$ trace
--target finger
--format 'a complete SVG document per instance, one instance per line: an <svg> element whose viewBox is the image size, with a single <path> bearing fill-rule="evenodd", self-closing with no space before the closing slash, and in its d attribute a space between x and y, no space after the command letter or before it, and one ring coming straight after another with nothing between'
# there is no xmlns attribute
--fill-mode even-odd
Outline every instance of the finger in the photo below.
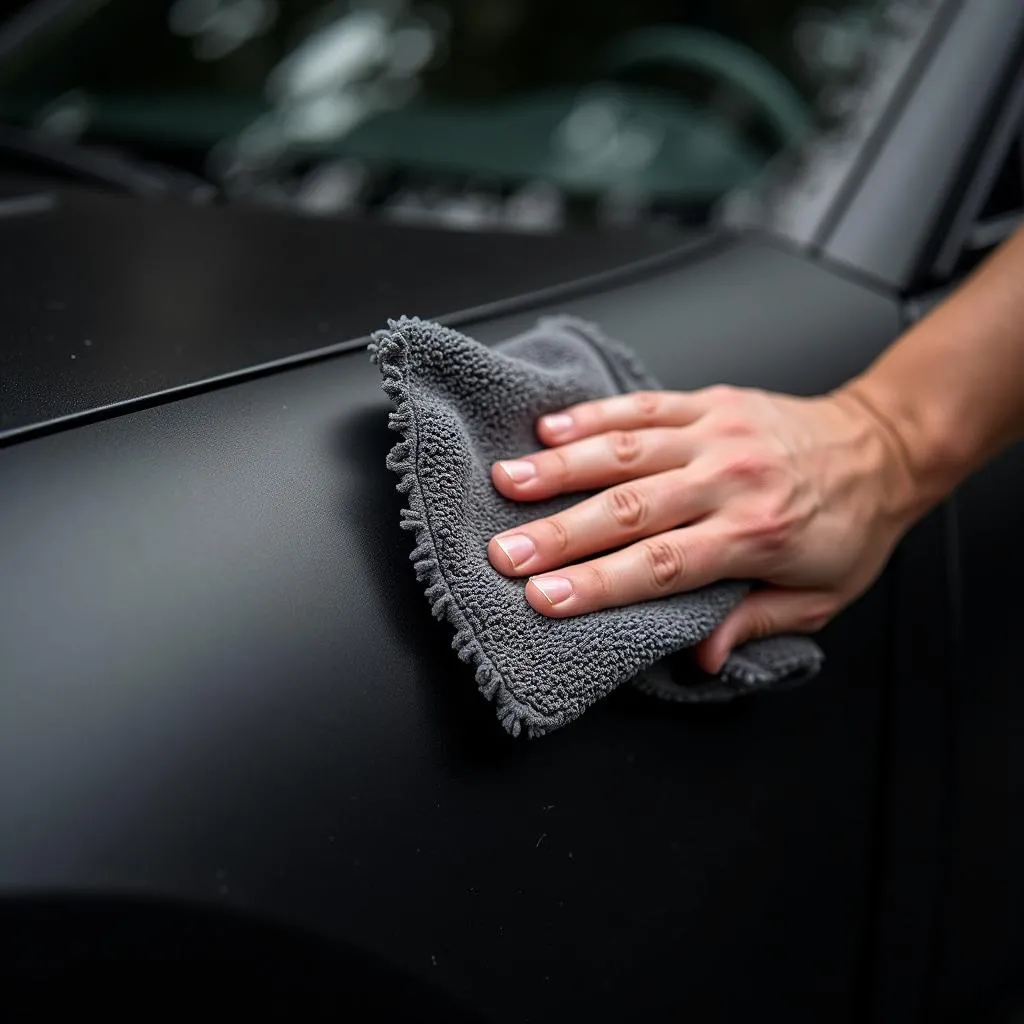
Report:
<svg viewBox="0 0 1024 1024"><path fill-rule="evenodd" d="M501 494L513 500L534 501L569 492L591 490L681 467L692 458L695 441L683 428L652 428L640 430L616 430L536 453L521 459L496 462L492 468L492 481Z"/></svg>
<svg viewBox="0 0 1024 1024"><path fill-rule="evenodd" d="M537 435L545 445L557 445L589 436L614 430L632 430L649 427L681 427L695 422L708 408L708 399L701 392L640 391L579 404L539 418L537 425Z"/></svg>
<svg viewBox="0 0 1024 1024"><path fill-rule="evenodd" d="M813 633L822 628L834 613L830 596L821 592L772 588L754 592L738 605L706 640L695 648L696 661L707 673L716 674L734 649L748 641L786 633Z"/></svg>
<svg viewBox="0 0 1024 1024"><path fill-rule="evenodd" d="M711 511L709 487L694 475L683 469L649 476L637 481L616 486L551 516L528 523L493 538L488 547L488 557L496 569L508 576L525 576L547 571L595 554L624 546L642 538L660 534L702 517Z"/></svg>
<svg viewBox="0 0 1024 1024"><path fill-rule="evenodd" d="M568 617L612 607L619 607L702 587L716 580L733 577L731 547L727 534L713 518L689 527L667 532L590 561L532 577L526 588L526 599L535 610L551 617Z"/></svg>

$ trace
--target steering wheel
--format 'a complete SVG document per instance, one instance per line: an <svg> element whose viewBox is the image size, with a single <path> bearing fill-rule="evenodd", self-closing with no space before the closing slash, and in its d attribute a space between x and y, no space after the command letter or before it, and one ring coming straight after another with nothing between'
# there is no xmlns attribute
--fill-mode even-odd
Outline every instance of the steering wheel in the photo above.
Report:
<svg viewBox="0 0 1024 1024"><path fill-rule="evenodd" d="M703 72L743 94L764 114L786 146L802 141L813 131L813 119L809 107L789 81L772 65L753 50L716 33L675 25L649 26L628 34L605 51L602 71L611 78L645 65L660 64Z"/></svg>

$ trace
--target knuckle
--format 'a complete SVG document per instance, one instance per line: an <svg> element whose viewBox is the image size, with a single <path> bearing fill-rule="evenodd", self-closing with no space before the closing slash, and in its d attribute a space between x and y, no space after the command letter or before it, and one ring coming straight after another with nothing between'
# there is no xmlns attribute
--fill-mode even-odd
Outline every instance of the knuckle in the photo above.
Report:
<svg viewBox="0 0 1024 1024"><path fill-rule="evenodd" d="M551 485L562 486L569 477L570 470L567 460L563 451L557 448L553 448L545 452L541 453L537 460L540 464L541 471Z"/></svg>
<svg viewBox="0 0 1024 1024"><path fill-rule="evenodd" d="M608 492L608 509L612 518L619 526L630 529L635 529L641 526L648 516L648 505L646 497L639 489L632 487L619 487Z"/></svg>
<svg viewBox="0 0 1024 1024"><path fill-rule="evenodd" d="M578 571L582 572L584 587L591 598L602 604L609 602L612 598L613 590L612 580L607 570L598 563L592 563L579 567Z"/></svg>
<svg viewBox="0 0 1024 1024"><path fill-rule="evenodd" d="M548 553L555 555L564 554L570 547L570 534L564 521L558 516L553 516L541 521L540 525L547 537L547 545Z"/></svg>
<svg viewBox="0 0 1024 1024"><path fill-rule="evenodd" d="M657 392L647 391L640 391L633 394L633 400L635 412L641 420L650 420L655 418L661 409L662 401L661 397Z"/></svg>
<svg viewBox="0 0 1024 1024"><path fill-rule="evenodd" d="M770 462L765 456L757 452L744 452L730 456L723 464L722 470L724 475L733 481L748 482L752 484L759 484L768 476L772 469Z"/></svg>
<svg viewBox="0 0 1024 1024"><path fill-rule="evenodd" d="M737 413L731 413L719 418L715 425L716 431L721 437L745 439L755 435L757 431L755 425L746 417Z"/></svg>
<svg viewBox="0 0 1024 1024"><path fill-rule="evenodd" d="M740 397L740 390L730 385L722 384L714 384L705 389L705 396L716 406L724 408L731 408L738 404Z"/></svg>
<svg viewBox="0 0 1024 1024"><path fill-rule="evenodd" d="M610 436L609 441L613 457L618 464L626 465L635 461L639 458L642 448L640 437L636 432L628 430L614 431Z"/></svg>
<svg viewBox="0 0 1024 1024"><path fill-rule="evenodd" d="M770 636L776 631L774 623L769 615L763 610L758 610L751 613L749 620L749 634L752 639L761 639Z"/></svg>
<svg viewBox="0 0 1024 1024"><path fill-rule="evenodd" d="M747 520L744 531L748 539L754 541L759 550L772 554L780 552L788 545L791 534L790 523L787 517L780 515L772 506L763 506L752 511Z"/></svg>
<svg viewBox="0 0 1024 1024"><path fill-rule="evenodd" d="M656 589L667 589L682 581L685 569L685 558L679 545L664 539L657 539L644 542L643 551L651 581Z"/></svg>

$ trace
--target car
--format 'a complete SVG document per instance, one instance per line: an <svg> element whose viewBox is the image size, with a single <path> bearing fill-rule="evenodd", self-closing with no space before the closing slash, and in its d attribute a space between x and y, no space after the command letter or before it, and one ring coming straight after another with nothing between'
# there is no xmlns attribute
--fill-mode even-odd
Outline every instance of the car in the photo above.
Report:
<svg viewBox="0 0 1024 1024"><path fill-rule="evenodd" d="M555 312L583 316L634 349L666 388L691 389L718 381L812 395L839 386L938 302L1020 222L1024 208L1024 7L1016 0L919 0L751 15L833 68L812 82L724 31L745 5L718 4L662 32L663 4L636 4L630 18L540 4L306 5L279 45L271 24L297 8L244 1L133 3L29 3L0 28L0 254L0 961L0 1006L68 997L103 1007L200 1006L389 1020L743 1020L765 1015L792 1022L1007 1020L1019 1008L1024 947L1024 698L1017 645L1024 606L1024 455L1015 447L978 474L907 536L876 586L820 634L827 666L810 686L715 706L665 706L626 685L555 735L514 741L501 730L414 580L394 477L386 470L388 404L365 349L369 333L401 313L437 318L490 345ZM543 86L468 112L452 78L422 94L398 86L433 59L428 24L456 34L468 23L493 42L471 61L466 88L490 97L501 52L547 60ZM613 43L596 78L558 81L559 53L574 68L573 25L589 45L600 23Z"/></svg>

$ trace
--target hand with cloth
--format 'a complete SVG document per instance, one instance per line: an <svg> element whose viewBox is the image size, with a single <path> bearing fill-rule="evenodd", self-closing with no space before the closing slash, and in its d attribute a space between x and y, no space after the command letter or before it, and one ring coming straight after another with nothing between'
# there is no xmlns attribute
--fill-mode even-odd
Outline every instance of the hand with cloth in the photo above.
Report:
<svg viewBox="0 0 1024 1024"><path fill-rule="evenodd" d="M531 577L524 593L532 608L549 617L566 617L695 589L723 579L759 579L770 586L753 591L696 650L699 663L715 673L733 648L750 639L784 633L816 631L872 584L905 531L971 472L1024 432L1024 229L993 255L953 296L904 334L865 373L829 395L806 399L722 386L689 393L641 392L584 403L541 418L536 427L543 449L522 459L494 463L493 484L506 498L528 502L583 490L604 489L564 511L500 534L491 540L487 557L506 576Z"/></svg>

